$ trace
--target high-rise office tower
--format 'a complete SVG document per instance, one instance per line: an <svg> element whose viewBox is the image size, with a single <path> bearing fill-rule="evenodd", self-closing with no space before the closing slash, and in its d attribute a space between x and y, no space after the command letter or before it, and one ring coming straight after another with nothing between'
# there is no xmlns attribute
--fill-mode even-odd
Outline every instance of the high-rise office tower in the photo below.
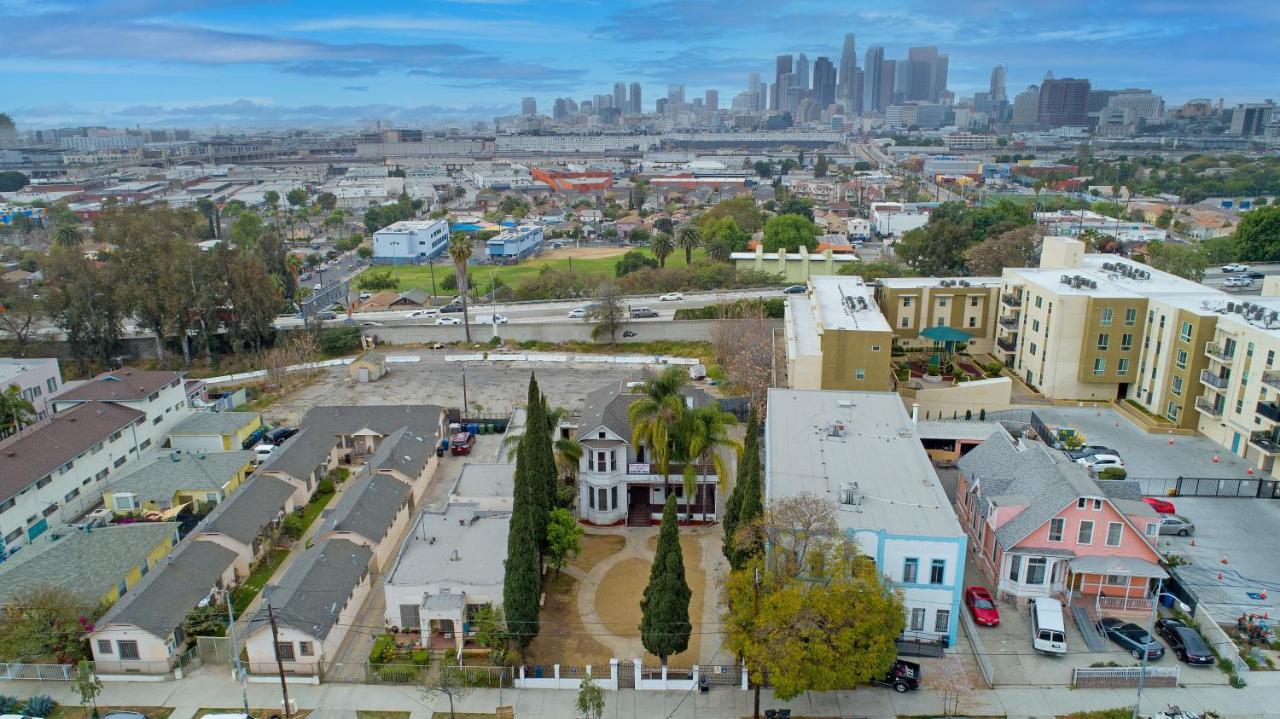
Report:
<svg viewBox="0 0 1280 719"><path fill-rule="evenodd" d="M1067 126L1076 127L1084 127L1088 125L1088 104L1090 92L1090 83L1088 79L1065 78L1058 79L1046 78L1042 83L1039 91L1037 121L1041 125L1051 128Z"/></svg>
<svg viewBox="0 0 1280 719"><path fill-rule="evenodd" d="M630 85L629 112L633 114L643 114L642 101L642 93L640 83L633 81Z"/></svg>
<svg viewBox="0 0 1280 719"><path fill-rule="evenodd" d="M776 109L781 112L786 112L792 110L795 106L791 104L792 98L792 91L799 88L795 88L796 78L795 73L784 73L779 78L775 86L775 92L777 99L777 105Z"/></svg>
<svg viewBox="0 0 1280 719"><path fill-rule="evenodd" d="M626 84L622 82L616 82L613 84L612 103L612 107L617 108L621 111L625 111L627 104Z"/></svg>
<svg viewBox="0 0 1280 719"><path fill-rule="evenodd" d="M998 65L993 68L990 79L989 91L992 103L999 103L1007 100L1006 89L1006 85L1007 65Z"/></svg>
<svg viewBox="0 0 1280 719"><path fill-rule="evenodd" d="M520 114L528 116L532 116L537 114L536 101L536 97L523 97L521 105L522 109Z"/></svg>
<svg viewBox="0 0 1280 719"><path fill-rule="evenodd" d="M948 95L948 91L947 86L948 82L949 60L949 55L940 54L935 62L930 89L930 94L931 102L936 103L942 102Z"/></svg>
<svg viewBox="0 0 1280 719"><path fill-rule="evenodd" d="M756 105L750 109L754 111L767 109L767 106L763 106L760 101L764 100L767 105L767 98L766 84L762 83L761 76L758 72L753 72L748 74L747 85L747 93L754 93L756 101Z"/></svg>
<svg viewBox="0 0 1280 719"><path fill-rule="evenodd" d="M669 104L683 104L685 101L685 88L683 84L673 84L668 86L667 100Z"/></svg>
<svg viewBox="0 0 1280 719"><path fill-rule="evenodd" d="M909 60L895 60L894 81L890 104L900 104L912 99L911 94L915 64Z"/></svg>
<svg viewBox="0 0 1280 719"><path fill-rule="evenodd" d="M837 76L835 67L828 57L818 57L813 66L813 97L818 111L821 112L836 101Z"/></svg>
<svg viewBox="0 0 1280 719"><path fill-rule="evenodd" d="M1011 126L1016 129L1022 129L1033 128L1038 122L1039 97L1040 93L1038 86L1031 85L1023 92L1015 96L1012 107Z"/></svg>
<svg viewBox="0 0 1280 719"><path fill-rule="evenodd" d="M852 96L854 91L852 86L857 65L855 35L847 32L844 36L837 77L837 98L847 112L851 111L849 100Z"/></svg>
<svg viewBox="0 0 1280 719"><path fill-rule="evenodd" d="M949 56L939 54L935 46L909 48L908 61L912 67L907 99L933 103L940 102L946 90L949 60Z"/></svg>
<svg viewBox="0 0 1280 719"><path fill-rule="evenodd" d="M879 95L876 103L878 111L883 112L893 101L893 96L896 79L897 62L890 60L881 63L880 72L880 82Z"/></svg>
<svg viewBox="0 0 1280 719"><path fill-rule="evenodd" d="M719 107L718 91L714 89L709 89L705 91L704 98L704 107L713 112L718 111Z"/></svg>
<svg viewBox="0 0 1280 719"><path fill-rule="evenodd" d="M553 119L564 119L568 115L566 103L564 98L556 98L553 107Z"/></svg>
<svg viewBox="0 0 1280 719"><path fill-rule="evenodd" d="M811 87L810 80L810 64L804 52L798 54L795 67L796 81L796 86L803 90L807 90Z"/></svg>
<svg viewBox="0 0 1280 719"><path fill-rule="evenodd" d="M658 98L655 103L655 110L656 114L661 115L665 114L665 111L669 101L668 98Z"/></svg>
<svg viewBox="0 0 1280 719"><path fill-rule="evenodd" d="M880 100L883 74L882 66L884 65L884 47L870 47L866 52L863 70L864 77L862 110L870 112L884 110Z"/></svg>
<svg viewBox="0 0 1280 719"><path fill-rule="evenodd" d="M777 56L775 64L775 79L771 93L770 100L770 109L777 110L782 110L780 103L785 100L785 93L778 90L782 82L783 76L793 72L793 57L789 54Z"/></svg>

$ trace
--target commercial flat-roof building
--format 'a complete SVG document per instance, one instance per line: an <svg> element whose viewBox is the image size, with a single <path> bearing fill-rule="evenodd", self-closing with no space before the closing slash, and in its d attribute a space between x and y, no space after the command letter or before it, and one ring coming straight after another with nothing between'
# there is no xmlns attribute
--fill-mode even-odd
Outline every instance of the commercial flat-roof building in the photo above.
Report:
<svg viewBox="0 0 1280 719"><path fill-rule="evenodd" d="M967 540L911 420L897 393L771 389L768 394L768 416L765 428L765 503L806 493L834 503L841 532L867 556L874 558L881 573L902 592L908 621L903 638L954 643L957 635Z"/></svg>
<svg viewBox="0 0 1280 719"><path fill-rule="evenodd" d="M799 389L852 389L878 391L890 389L892 330L876 303L873 289L857 276L818 276L810 278L808 295L787 295L784 320L788 377L791 387Z"/></svg>
<svg viewBox="0 0 1280 719"><path fill-rule="evenodd" d="M543 228L539 225L523 225L518 227L505 229L499 234L486 241L486 251L489 257L496 261L513 262L526 257L538 251L543 247L544 237Z"/></svg>
<svg viewBox="0 0 1280 719"><path fill-rule="evenodd" d="M373 233L373 262L384 264L415 264L430 260L443 254L448 246L449 234L449 224L443 220L430 220L424 221L407 220L396 222Z"/></svg>

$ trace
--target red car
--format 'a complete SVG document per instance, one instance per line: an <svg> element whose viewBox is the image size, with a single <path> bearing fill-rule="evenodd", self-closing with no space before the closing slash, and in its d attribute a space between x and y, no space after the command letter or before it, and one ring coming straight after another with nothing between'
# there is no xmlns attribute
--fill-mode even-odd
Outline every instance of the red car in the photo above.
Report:
<svg viewBox="0 0 1280 719"><path fill-rule="evenodd" d="M469 432L460 432L453 435L449 441L450 451L452 455L469 455L475 442L475 436Z"/></svg>
<svg viewBox="0 0 1280 719"><path fill-rule="evenodd" d="M1162 499L1154 497L1144 497L1143 500L1153 508L1157 513L1164 514L1173 514L1177 512L1172 502Z"/></svg>
<svg viewBox="0 0 1280 719"><path fill-rule="evenodd" d="M976 624L986 626L995 626L999 624L1000 620L998 608L992 599L990 594L986 588L981 586L971 586L965 589L965 602Z"/></svg>

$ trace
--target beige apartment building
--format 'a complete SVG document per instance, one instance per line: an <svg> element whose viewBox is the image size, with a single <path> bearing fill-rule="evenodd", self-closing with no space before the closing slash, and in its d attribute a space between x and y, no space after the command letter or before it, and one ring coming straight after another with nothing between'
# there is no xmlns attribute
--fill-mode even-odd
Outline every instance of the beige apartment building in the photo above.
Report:
<svg viewBox="0 0 1280 719"><path fill-rule="evenodd" d="M920 336L921 331L930 327L945 326L965 331L971 335L968 351L972 353L994 353L1001 277L979 278L886 278L878 281L875 293L876 300L891 328L895 343L907 349L922 349L932 345L931 341Z"/></svg>
<svg viewBox="0 0 1280 719"><path fill-rule="evenodd" d="M789 295L784 322L789 387L796 389L814 389L884 391L892 389L891 357L893 337L890 327L875 300L873 289L859 277L843 276L820 276L809 279L809 292L805 295Z"/></svg>

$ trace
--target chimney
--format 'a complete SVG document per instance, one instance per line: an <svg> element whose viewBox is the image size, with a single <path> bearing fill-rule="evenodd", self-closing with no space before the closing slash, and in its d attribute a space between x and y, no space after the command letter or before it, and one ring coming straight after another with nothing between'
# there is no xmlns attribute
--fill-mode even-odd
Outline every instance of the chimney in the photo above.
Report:
<svg viewBox="0 0 1280 719"><path fill-rule="evenodd" d="M919 402L913 402L912 406L911 419L913 426L918 425L919 409Z"/></svg>

